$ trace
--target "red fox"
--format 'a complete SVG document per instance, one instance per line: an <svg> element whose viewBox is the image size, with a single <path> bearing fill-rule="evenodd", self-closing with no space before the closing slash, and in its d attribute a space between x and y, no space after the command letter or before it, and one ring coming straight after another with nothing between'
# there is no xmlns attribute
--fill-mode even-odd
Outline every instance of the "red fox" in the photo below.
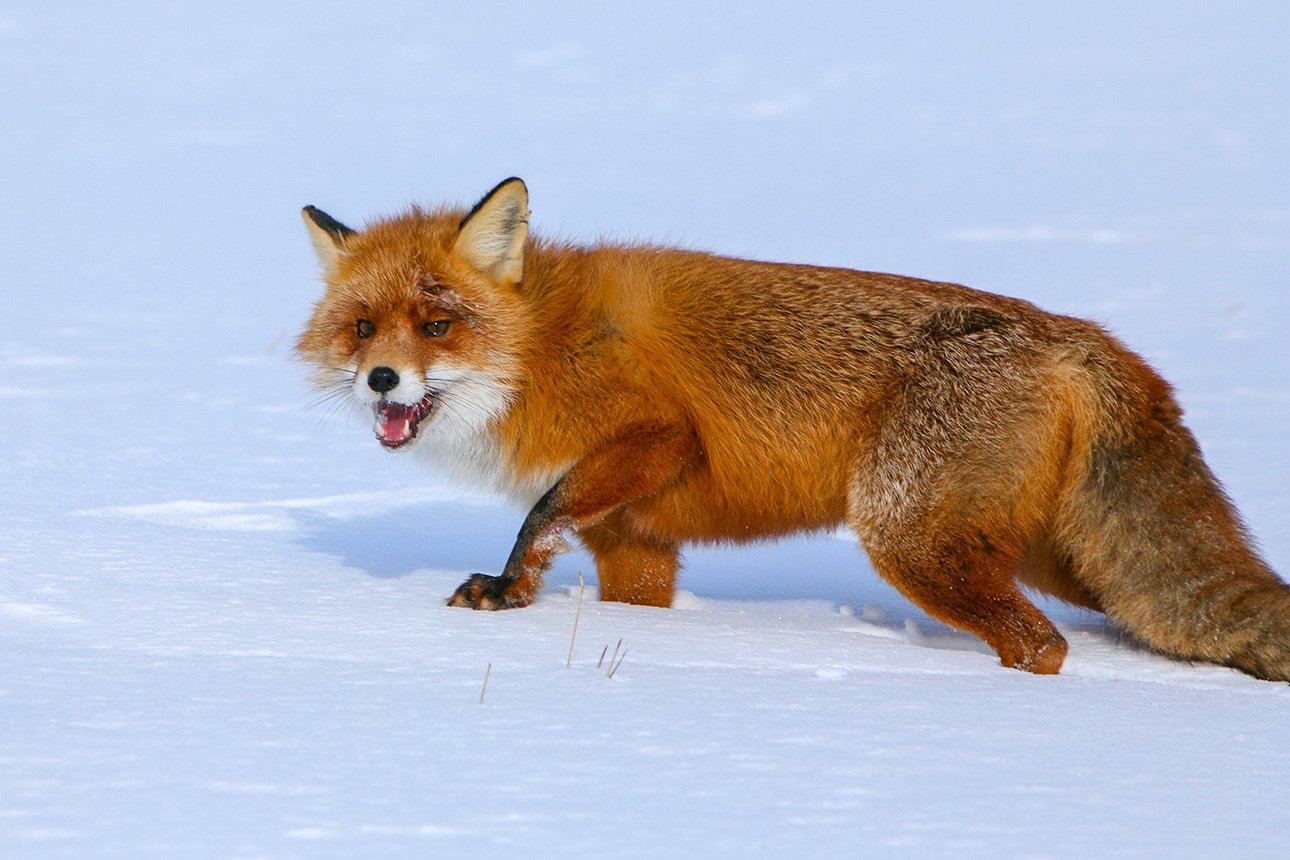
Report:
<svg viewBox="0 0 1290 860"><path fill-rule="evenodd" d="M682 546L695 542L740 542L849 525L880 575L933 617L983 638L1006 666L1037 673L1058 673L1067 652L1066 640L1019 586L1104 612L1141 642L1170 656L1223 663L1264 679L1290 681L1290 589L1257 555L1235 509L1204 462L1168 385L1138 356L1092 322L1043 312L1029 303L946 283L835 268L758 262L653 246L564 244L529 236L527 186L511 177L469 209L413 210L354 231L312 206L302 212L328 285L296 347L323 387L338 389L372 410L378 442L390 450L414 448L457 477L492 487L531 507L500 576L472 574L447 601L451 606L496 610L531 604L565 532L574 533L595 558L602 600L667 607L672 599Z"/></svg>

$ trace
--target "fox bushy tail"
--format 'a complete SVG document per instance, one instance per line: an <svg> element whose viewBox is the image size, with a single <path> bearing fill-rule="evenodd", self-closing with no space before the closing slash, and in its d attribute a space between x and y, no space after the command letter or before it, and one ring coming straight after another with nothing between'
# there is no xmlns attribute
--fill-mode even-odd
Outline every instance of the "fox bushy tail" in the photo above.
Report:
<svg viewBox="0 0 1290 860"><path fill-rule="evenodd" d="M1259 557L1235 508L1203 460L1197 442L1181 420L1181 412L1167 386L1155 376L1148 396L1138 387L1140 409L1132 417L1121 414L1090 436L1083 475L1062 515L1059 539L1069 551L1075 577L1092 592L1110 617L1147 645L1172 656L1225 664L1267 680L1290 681L1290 587Z"/></svg>

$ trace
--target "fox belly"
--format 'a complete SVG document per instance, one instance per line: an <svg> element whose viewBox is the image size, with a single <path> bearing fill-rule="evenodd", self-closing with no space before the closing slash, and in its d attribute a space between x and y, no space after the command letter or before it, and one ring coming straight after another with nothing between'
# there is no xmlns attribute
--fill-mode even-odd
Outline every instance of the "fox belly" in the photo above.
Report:
<svg viewBox="0 0 1290 860"><path fill-rule="evenodd" d="M700 467L658 494L626 507L627 518L643 531L681 543L724 542L742 543L807 531L818 531L842 525L846 510L847 468L843 462L835 462L807 475L785 476L782 472L718 476ZM765 463L768 469L773 468L773 458L768 456ZM820 485L827 485L829 490L822 493ZM784 479L775 481L776 474Z"/></svg>

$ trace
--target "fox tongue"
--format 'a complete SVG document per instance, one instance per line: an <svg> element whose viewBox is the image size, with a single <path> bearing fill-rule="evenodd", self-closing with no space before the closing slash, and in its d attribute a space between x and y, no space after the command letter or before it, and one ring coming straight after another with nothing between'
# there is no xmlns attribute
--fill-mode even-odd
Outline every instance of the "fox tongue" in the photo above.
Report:
<svg viewBox="0 0 1290 860"><path fill-rule="evenodd" d="M375 426L376 435L383 444L392 447L404 444L415 435L415 407L382 400L377 406Z"/></svg>

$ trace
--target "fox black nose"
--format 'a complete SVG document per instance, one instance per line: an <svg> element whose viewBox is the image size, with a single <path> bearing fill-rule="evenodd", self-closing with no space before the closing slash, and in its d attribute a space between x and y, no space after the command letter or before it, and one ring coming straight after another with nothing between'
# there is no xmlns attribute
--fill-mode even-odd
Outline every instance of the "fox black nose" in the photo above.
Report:
<svg viewBox="0 0 1290 860"><path fill-rule="evenodd" d="M395 370L387 366L379 366L370 371L367 382L369 387L374 391L381 393L389 392L399 385L399 376Z"/></svg>

